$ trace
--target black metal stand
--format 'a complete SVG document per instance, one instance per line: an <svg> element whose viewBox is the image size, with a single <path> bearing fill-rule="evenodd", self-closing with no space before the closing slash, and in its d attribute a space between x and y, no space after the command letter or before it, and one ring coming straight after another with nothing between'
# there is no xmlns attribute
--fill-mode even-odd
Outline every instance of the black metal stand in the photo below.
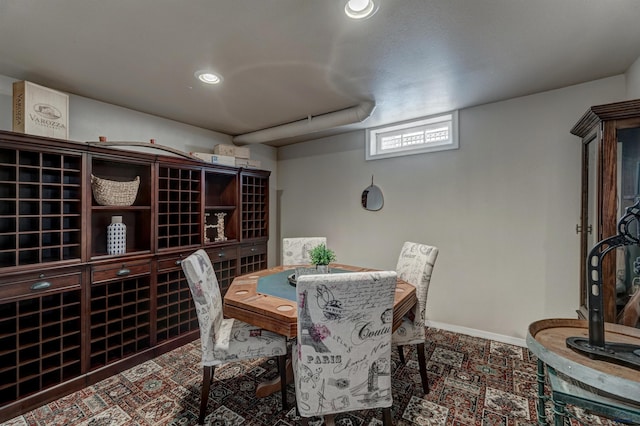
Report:
<svg viewBox="0 0 640 426"><path fill-rule="evenodd" d="M618 223L618 234L598 242L591 250L587 259L587 271L589 286L589 338L577 337L570 337L565 341L568 347L591 358L619 364L632 368L640 370L640 346L636 345L617 343L607 343L605 339L603 309L602 261L606 254L618 247L630 245L640 245L640 236L632 234L629 230L629 225L635 221L636 229L640 229L640 199L632 206L628 207Z"/></svg>

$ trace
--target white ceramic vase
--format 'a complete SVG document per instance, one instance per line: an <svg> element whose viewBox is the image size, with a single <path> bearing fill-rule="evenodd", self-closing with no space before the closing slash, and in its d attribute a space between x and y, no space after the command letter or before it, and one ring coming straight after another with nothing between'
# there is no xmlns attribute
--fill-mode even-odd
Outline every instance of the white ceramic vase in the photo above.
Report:
<svg viewBox="0 0 640 426"><path fill-rule="evenodd" d="M114 255L125 254L126 250L126 225L122 221L122 216L112 216L112 222L107 228L107 253L110 255Z"/></svg>

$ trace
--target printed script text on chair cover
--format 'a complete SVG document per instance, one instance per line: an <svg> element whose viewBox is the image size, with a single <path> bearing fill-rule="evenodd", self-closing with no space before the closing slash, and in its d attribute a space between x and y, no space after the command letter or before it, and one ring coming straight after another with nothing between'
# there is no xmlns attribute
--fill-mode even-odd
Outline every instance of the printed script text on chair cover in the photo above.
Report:
<svg viewBox="0 0 640 426"><path fill-rule="evenodd" d="M298 238L283 238L282 243L282 265L306 265L310 264L309 251L318 245L323 244L326 246L327 241L326 237L302 237Z"/></svg>
<svg viewBox="0 0 640 426"><path fill-rule="evenodd" d="M297 344L293 349L293 358L297 405L300 415L305 419L312 416L381 407L385 409L385 424L390 423L392 401L390 367L391 339L394 299L397 277L396 271L377 271L373 272L342 273L300 276L297 283L298 317Z"/></svg>
<svg viewBox="0 0 640 426"><path fill-rule="evenodd" d="M404 317L401 326L392 334L392 341L394 345L398 346L401 362L404 363L403 345L417 345L418 358L424 393L429 392L424 351L425 337L425 320L427 296L433 269L439 251L437 247L411 242L404 242L398 260L396 270L399 278L415 286L418 302L416 306L409 314Z"/></svg>
<svg viewBox="0 0 640 426"><path fill-rule="evenodd" d="M281 370L281 377L284 377L284 369L286 353L286 339L282 336L276 334L234 319L223 319L223 313L222 300L217 279L208 255L204 250L199 250L182 261L182 268L187 279L195 305L200 327L200 335L202 351L202 363L204 371L199 423L204 422L210 384L213 379L215 366L237 360L277 356ZM285 384L282 388L282 398L283 408L286 408L286 401Z"/></svg>

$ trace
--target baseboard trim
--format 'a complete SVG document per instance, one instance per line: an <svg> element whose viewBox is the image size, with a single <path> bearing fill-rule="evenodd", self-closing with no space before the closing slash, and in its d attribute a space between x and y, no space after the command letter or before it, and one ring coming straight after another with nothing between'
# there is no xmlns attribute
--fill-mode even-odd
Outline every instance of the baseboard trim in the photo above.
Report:
<svg viewBox="0 0 640 426"><path fill-rule="evenodd" d="M427 327L435 328L467 335L475 337L478 337L499 342L524 347L526 347L525 339L493 333L481 330L464 327L450 324L427 320L425 323Z"/></svg>

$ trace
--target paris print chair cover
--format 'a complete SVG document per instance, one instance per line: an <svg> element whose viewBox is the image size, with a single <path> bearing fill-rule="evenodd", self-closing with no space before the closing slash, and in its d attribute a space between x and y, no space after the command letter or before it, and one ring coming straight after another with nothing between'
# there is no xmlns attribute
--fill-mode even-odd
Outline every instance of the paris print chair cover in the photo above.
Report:
<svg viewBox="0 0 640 426"><path fill-rule="evenodd" d="M397 276L396 271L378 271L374 272L340 273L301 276L297 282L298 319L297 342L293 349L293 358L296 398L300 416L305 417L380 407L391 407L392 403L390 368L391 339L393 316L393 307Z"/></svg>
<svg viewBox="0 0 640 426"><path fill-rule="evenodd" d="M407 314L403 319L402 323L393 334L392 339L393 344L402 346L405 345L424 343L425 339L425 314L428 291L433 268L439 252L438 248L422 244L410 242L405 242L401 250L397 264L396 270L399 279L403 280L415 286L418 302L414 309Z"/></svg>
<svg viewBox="0 0 640 426"><path fill-rule="evenodd" d="M199 250L182 261L182 267L188 282L196 308L200 329L200 334L202 350L202 366L214 366L233 361L244 359L279 356L286 354L286 339L279 335L231 318L223 319L222 299L217 279L208 255L204 250Z"/></svg>
<svg viewBox="0 0 640 426"><path fill-rule="evenodd" d="M306 265L310 264L309 251L318 245L323 244L326 246L327 241L326 237L302 237L298 238L283 238L282 251L282 265Z"/></svg>

